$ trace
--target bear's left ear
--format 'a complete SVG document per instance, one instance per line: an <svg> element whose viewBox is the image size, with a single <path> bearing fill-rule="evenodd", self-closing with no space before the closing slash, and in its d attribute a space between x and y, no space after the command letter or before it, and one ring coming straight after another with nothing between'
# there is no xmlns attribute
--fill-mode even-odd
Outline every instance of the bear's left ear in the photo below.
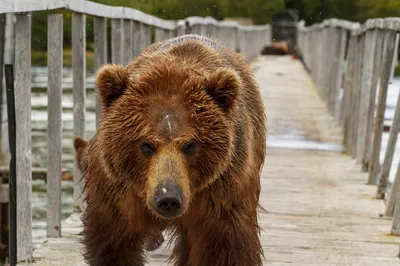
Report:
<svg viewBox="0 0 400 266"><path fill-rule="evenodd" d="M99 99L103 107L107 107L111 106L113 102L123 95L127 87L128 79L128 74L125 68L119 65L105 64L98 70L97 75L96 83L98 90L99 95Z"/></svg>
<svg viewBox="0 0 400 266"><path fill-rule="evenodd" d="M224 112L229 112L233 105L236 99L239 94L239 90L241 85L241 79L235 71L225 68L219 68L206 79L206 83L205 88L207 92Z"/></svg>

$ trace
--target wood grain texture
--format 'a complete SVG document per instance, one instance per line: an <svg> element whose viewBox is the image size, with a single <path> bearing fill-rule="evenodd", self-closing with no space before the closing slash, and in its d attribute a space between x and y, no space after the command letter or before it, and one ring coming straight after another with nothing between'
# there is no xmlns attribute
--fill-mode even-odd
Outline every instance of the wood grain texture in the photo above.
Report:
<svg viewBox="0 0 400 266"><path fill-rule="evenodd" d="M351 265L390 266L399 265L398 254L400 238L388 235L391 227L391 221L379 217L382 207L382 201L373 200L375 188L365 185L366 173L360 173L359 168L349 156L341 152L323 148L327 144L340 146L342 139L341 129L334 123L335 119L326 108L310 78L299 61L295 61L288 57L271 57L258 57L253 66L256 80L260 87L269 123L269 131L267 156L261 176L261 190L260 203L268 212L259 211L259 223L262 229L261 239L266 259L264 265L331 265L344 266ZM31 265L85 265L81 254L83 247L80 243L81 222L79 214L74 214L64 224L64 237L60 239L51 239L34 253L38 261ZM171 252L171 247L166 247L165 243L157 250L147 254L148 266L168 265L166 261ZM309 148L293 148L301 136L303 143L313 142L316 146Z"/></svg>
<svg viewBox="0 0 400 266"><path fill-rule="evenodd" d="M393 58L395 48L394 44L396 36L396 32L391 31L387 31L384 36L383 53L380 74L380 80L378 100L377 99L376 116L374 126L373 139L370 162L369 167L369 173L368 184L374 185L378 184L377 183L379 172L379 159L381 150L382 136L383 132L384 118L386 107L387 95L389 83L391 76L390 74L392 69L393 62Z"/></svg>
<svg viewBox="0 0 400 266"><path fill-rule="evenodd" d="M77 13L72 13L72 57L73 79L73 124L74 128L73 130L74 136L80 136L85 138L85 114L86 84L86 20L85 15ZM82 194L83 186L81 182L81 174L78 168L76 167L77 163L74 157L74 169L73 178L75 186L74 187L74 203L76 211L81 211L83 208L83 199Z"/></svg>
<svg viewBox="0 0 400 266"><path fill-rule="evenodd" d="M48 162L47 185L47 194L48 198L47 211L47 237L61 237L61 191L62 159L62 86L63 40L63 14L50 14L48 17L48 143Z"/></svg>
<svg viewBox="0 0 400 266"><path fill-rule="evenodd" d="M17 220L17 261L26 260L30 260L32 256L32 209L31 205L32 199L32 162L31 117L31 14L25 14L23 15L16 15L15 34L15 97L16 119L16 168Z"/></svg>
<svg viewBox="0 0 400 266"><path fill-rule="evenodd" d="M123 58L122 59L123 38L123 26L122 19L112 19L111 30L111 57L112 63L117 64L122 64Z"/></svg>
<svg viewBox="0 0 400 266"><path fill-rule="evenodd" d="M107 18L95 17L94 20L94 40L95 64L95 68L98 69L104 64L107 63ZM101 115L101 110L99 102L98 94L97 93L97 88L96 91L96 128L97 128Z"/></svg>

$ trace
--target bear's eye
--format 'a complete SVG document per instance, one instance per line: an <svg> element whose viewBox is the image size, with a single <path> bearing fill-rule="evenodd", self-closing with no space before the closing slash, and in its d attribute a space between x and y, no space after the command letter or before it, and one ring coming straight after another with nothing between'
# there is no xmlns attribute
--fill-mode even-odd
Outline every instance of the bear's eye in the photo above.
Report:
<svg viewBox="0 0 400 266"><path fill-rule="evenodd" d="M155 147L150 143L148 142L143 142L140 147L141 151L145 156L149 156L153 155L156 151Z"/></svg>
<svg viewBox="0 0 400 266"><path fill-rule="evenodd" d="M184 153L187 155L191 155L195 152L197 145L197 143L193 141L188 141L190 142L185 143L182 148Z"/></svg>

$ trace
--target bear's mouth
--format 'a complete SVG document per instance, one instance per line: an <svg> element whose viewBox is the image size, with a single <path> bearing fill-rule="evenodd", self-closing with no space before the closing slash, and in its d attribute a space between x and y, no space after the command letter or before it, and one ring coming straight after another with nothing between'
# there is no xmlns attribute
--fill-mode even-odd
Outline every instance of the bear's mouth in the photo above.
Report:
<svg viewBox="0 0 400 266"><path fill-rule="evenodd" d="M174 218L179 216L183 213L184 207L184 199L182 190L179 185L177 185L175 181L168 180L161 183L156 187L153 198L151 202L151 208L156 214L162 218L169 219Z"/></svg>

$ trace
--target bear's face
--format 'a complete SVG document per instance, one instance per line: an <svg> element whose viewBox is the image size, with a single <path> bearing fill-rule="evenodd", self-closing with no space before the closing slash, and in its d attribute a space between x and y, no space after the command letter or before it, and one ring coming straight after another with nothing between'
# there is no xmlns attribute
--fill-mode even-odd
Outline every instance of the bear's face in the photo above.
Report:
<svg viewBox="0 0 400 266"><path fill-rule="evenodd" d="M97 84L103 112L96 139L104 147L99 154L108 179L121 185L126 193L133 193L139 196L153 213L162 218L173 218L183 214L188 208L195 194L205 188L221 175L226 168L232 155L234 122L230 115L235 109L241 81L236 72L228 69L220 69L201 71L183 67L181 63L164 59L159 61L155 59L146 66L125 68L115 65L105 65L98 71Z"/></svg>

